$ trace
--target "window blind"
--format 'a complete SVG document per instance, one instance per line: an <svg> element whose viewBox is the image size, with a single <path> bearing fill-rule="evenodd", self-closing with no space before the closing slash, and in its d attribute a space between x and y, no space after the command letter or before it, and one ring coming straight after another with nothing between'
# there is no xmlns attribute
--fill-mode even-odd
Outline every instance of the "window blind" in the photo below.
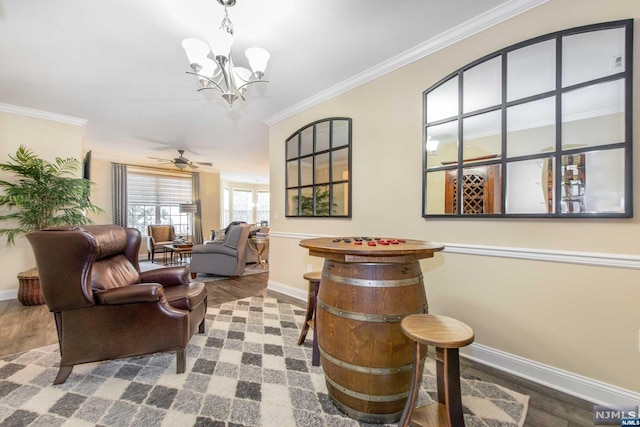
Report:
<svg viewBox="0 0 640 427"><path fill-rule="evenodd" d="M184 177L134 172L128 172L128 203L131 205L156 205L169 206L192 201L192 181L190 176Z"/></svg>

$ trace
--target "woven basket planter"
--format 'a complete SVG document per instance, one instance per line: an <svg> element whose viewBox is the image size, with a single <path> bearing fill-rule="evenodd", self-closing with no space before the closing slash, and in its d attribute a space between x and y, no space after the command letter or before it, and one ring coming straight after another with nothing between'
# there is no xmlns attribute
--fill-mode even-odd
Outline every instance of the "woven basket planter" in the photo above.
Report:
<svg viewBox="0 0 640 427"><path fill-rule="evenodd" d="M18 299L24 306L41 305L45 303L41 287L37 269L33 268L18 275L19 284L18 295Z"/></svg>

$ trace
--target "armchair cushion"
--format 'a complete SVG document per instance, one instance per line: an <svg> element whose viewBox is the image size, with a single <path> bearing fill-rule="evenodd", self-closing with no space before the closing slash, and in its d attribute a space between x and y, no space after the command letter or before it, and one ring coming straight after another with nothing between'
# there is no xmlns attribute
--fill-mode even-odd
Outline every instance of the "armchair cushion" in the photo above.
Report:
<svg viewBox="0 0 640 427"><path fill-rule="evenodd" d="M116 255L116 256L106 259L94 264L91 276L91 288L94 290L102 290L122 287L131 285L139 282L139 274L133 265L128 261L124 255Z"/></svg>

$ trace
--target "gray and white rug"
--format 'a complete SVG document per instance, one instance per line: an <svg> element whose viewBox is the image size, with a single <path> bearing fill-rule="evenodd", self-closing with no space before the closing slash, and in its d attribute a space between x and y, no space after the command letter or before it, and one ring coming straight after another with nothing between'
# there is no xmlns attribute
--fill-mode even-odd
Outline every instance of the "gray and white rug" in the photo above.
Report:
<svg viewBox="0 0 640 427"><path fill-rule="evenodd" d="M193 336L188 347L186 374L176 375L175 353L165 353L76 366L65 384L52 386L60 359L57 344L14 355L0 358L0 426L235 426L287 427L292 426L361 426L365 425L349 418L336 409L328 396L322 368L311 366L311 338L302 347L296 344L305 311L272 298L253 297L208 308L206 334ZM462 379L463 402L467 426L522 426L526 415L529 397L490 383L472 379ZM429 400L435 387L433 362L428 359L420 399L423 403Z"/></svg>

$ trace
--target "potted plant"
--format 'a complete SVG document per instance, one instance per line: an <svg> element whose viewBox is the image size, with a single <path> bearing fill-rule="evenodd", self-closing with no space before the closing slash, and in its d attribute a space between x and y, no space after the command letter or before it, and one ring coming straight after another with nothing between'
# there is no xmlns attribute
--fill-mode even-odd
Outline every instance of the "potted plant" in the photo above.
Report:
<svg viewBox="0 0 640 427"><path fill-rule="evenodd" d="M15 154L9 156L11 161L0 164L0 170L14 174L14 181L0 180L0 189L4 190L0 197L0 207L6 208L10 212L0 216L0 220L6 228L0 228L0 236L6 237L8 245L15 245L15 239L32 231L49 227L68 224L87 224L92 222L84 213L89 212L99 213L103 210L92 204L88 198L91 182L83 178L78 178L73 174L80 169L80 162L73 158L56 158L54 162L49 162L40 158L29 149L21 145ZM19 284L18 299L25 305L44 304L36 269L19 274Z"/></svg>

